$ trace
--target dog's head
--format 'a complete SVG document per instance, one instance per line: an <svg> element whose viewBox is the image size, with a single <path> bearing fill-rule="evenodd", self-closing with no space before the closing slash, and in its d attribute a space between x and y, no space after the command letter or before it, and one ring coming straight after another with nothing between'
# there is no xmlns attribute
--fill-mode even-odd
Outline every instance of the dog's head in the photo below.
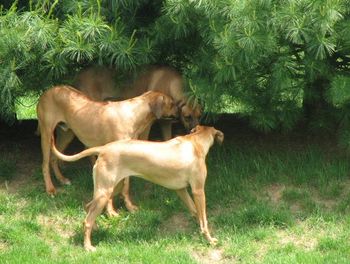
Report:
<svg viewBox="0 0 350 264"><path fill-rule="evenodd" d="M149 103L151 110L156 117L158 119L163 118L167 119L168 118L177 118L178 116L178 109L172 98L164 94L160 93L155 93L155 95Z"/></svg>
<svg viewBox="0 0 350 264"><path fill-rule="evenodd" d="M178 105L179 110L180 114L180 119L186 129L189 131L193 128L199 124L199 120L201 116L202 110L201 112L201 107L197 104L181 101Z"/></svg>
<svg viewBox="0 0 350 264"><path fill-rule="evenodd" d="M215 142L219 144L220 146L223 143L224 139L224 133L222 131L218 130L213 127L197 125L196 127L191 130L191 134L192 133L203 131L209 131L209 132L213 137Z"/></svg>
<svg viewBox="0 0 350 264"><path fill-rule="evenodd" d="M214 129L215 130L214 135L215 142L219 144L220 146L223 143L224 139L224 133L222 131Z"/></svg>

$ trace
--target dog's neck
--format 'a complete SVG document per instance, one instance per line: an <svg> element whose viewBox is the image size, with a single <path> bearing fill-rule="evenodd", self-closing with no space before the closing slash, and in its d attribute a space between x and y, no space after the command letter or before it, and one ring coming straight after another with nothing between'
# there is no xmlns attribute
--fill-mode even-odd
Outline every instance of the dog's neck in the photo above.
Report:
<svg viewBox="0 0 350 264"><path fill-rule="evenodd" d="M135 108L134 114L135 112L135 118L136 122L132 124L134 127L135 134L138 136L144 132L148 127L152 125L156 118L154 114L150 109L148 103L144 103L146 102L142 100L137 104L135 104Z"/></svg>
<svg viewBox="0 0 350 264"><path fill-rule="evenodd" d="M189 135L193 140L195 143L196 144L200 145L200 149L201 155L203 155L205 157L209 151L210 147L213 145L214 141L214 137L211 131L207 130L202 130Z"/></svg>

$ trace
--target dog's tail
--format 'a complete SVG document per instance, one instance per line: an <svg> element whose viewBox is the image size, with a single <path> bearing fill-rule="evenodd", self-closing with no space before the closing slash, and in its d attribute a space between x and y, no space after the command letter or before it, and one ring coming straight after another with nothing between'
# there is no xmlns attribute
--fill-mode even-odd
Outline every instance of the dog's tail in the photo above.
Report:
<svg viewBox="0 0 350 264"><path fill-rule="evenodd" d="M52 135L51 146L52 150L55 155L60 159L65 161L72 162L88 156L94 155L98 155L100 153L101 149L101 147L95 147L87 149L77 154L73 155L67 155L63 154L59 151L57 149L55 145L54 137Z"/></svg>

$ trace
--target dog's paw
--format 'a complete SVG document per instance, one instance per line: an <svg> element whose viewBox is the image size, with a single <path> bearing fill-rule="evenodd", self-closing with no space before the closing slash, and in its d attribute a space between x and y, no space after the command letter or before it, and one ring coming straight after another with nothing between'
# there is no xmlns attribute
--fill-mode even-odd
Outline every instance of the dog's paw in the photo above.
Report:
<svg viewBox="0 0 350 264"><path fill-rule="evenodd" d="M52 188L46 189L47 194L51 197L54 197L57 193L56 189L53 187Z"/></svg>
<svg viewBox="0 0 350 264"><path fill-rule="evenodd" d="M126 207L129 212L134 213L140 209L136 206L132 204L127 205L126 203Z"/></svg>
<svg viewBox="0 0 350 264"><path fill-rule="evenodd" d="M116 210L112 209L113 210L106 210L106 213L108 217L118 217L119 215L119 214Z"/></svg>
<svg viewBox="0 0 350 264"><path fill-rule="evenodd" d="M84 247L86 251L91 252L95 252L96 251L96 247L95 247L91 245L85 245Z"/></svg>
<svg viewBox="0 0 350 264"><path fill-rule="evenodd" d="M69 179L65 178L66 179L62 179L62 184L67 185L71 185L71 181Z"/></svg>
<svg viewBox="0 0 350 264"><path fill-rule="evenodd" d="M215 238L211 238L209 241L210 245L214 246L218 244L218 239Z"/></svg>

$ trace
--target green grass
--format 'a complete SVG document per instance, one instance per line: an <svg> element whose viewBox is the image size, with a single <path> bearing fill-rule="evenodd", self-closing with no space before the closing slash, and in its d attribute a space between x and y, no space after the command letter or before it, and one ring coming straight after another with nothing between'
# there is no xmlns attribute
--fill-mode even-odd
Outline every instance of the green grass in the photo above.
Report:
<svg viewBox="0 0 350 264"><path fill-rule="evenodd" d="M16 174L3 174L11 187L7 190L3 183L0 190L0 263L348 263L350 256L350 205L349 156L329 145L317 142L286 140L282 138L268 139L253 139L248 136L244 141L240 138L225 142L224 147L214 147L208 155L208 176L206 188L208 221L214 236L220 240L217 247L209 246L199 232L199 228L173 192L138 179L132 179L132 197L141 209L133 215L129 213L116 201L121 210L119 218L111 218L101 215L97 220L99 229L93 232L92 240L98 251L92 253L85 252L82 246L83 240L82 225L85 215L83 205L91 199L93 186L90 167L87 161L65 165L64 174L71 178L73 185L64 187L57 184L60 193L53 199L45 194L39 164L33 174L28 174L24 183L16 185ZM13 171L17 159L1 158L0 164L6 164L7 171Z"/></svg>

